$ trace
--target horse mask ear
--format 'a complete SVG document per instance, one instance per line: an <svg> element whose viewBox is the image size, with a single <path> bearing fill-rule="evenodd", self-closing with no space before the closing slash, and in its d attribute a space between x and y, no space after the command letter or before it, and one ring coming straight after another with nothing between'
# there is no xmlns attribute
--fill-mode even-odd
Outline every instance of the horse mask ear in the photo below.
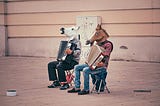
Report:
<svg viewBox="0 0 160 106"><path fill-rule="evenodd" d="M75 29L75 30L79 30L80 28L80 26L76 26Z"/></svg>
<svg viewBox="0 0 160 106"><path fill-rule="evenodd" d="M102 29L101 25L99 24L98 23L96 30L98 30Z"/></svg>

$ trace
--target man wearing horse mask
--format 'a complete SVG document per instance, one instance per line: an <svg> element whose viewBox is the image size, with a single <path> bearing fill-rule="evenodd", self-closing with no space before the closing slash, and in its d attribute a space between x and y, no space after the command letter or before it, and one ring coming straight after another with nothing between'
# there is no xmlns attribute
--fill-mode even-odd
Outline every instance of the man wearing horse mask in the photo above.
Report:
<svg viewBox="0 0 160 106"><path fill-rule="evenodd" d="M48 69L49 81L52 81L52 84L47 87L50 88L56 88L60 86L60 90L64 90L70 87L69 86L69 85L66 79L65 71L73 69L75 65L77 65L79 63L81 50L81 43L79 39L78 33L77 32L79 29L79 27L73 26L74 27L66 28L62 28L60 29L61 33L62 34L66 35L68 37L68 41L67 45L70 46L66 48L65 51L66 56L63 57L66 59L61 60L57 59L56 61L49 62L48 65Z"/></svg>
<svg viewBox="0 0 160 106"><path fill-rule="evenodd" d="M107 40L109 37L108 33L103 29L102 29L101 25L97 25L96 31L94 35L93 35L91 39L86 41L86 44L91 44L91 47L94 43L94 41L96 41L96 45L105 49L106 50L102 52L103 57L104 56L102 60L97 64L96 63L96 67L93 71L88 64L81 64L77 65L74 67L75 75L75 87L73 89L69 90L68 89L68 93L74 93L78 92L78 95L83 95L88 94L90 93L89 88L89 76L91 72L95 72L99 71L101 72L100 75L102 75L106 78L107 73L107 69L110 56L111 52L112 52L113 46L112 42L111 42ZM80 83L81 85L80 78L80 74L81 70L83 72L84 82L84 87L82 91L80 88ZM95 75L93 75L91 74L93 84L94 82L95 84ZM96 85L96 90L98 90L98 88ZM104 90L103 88L102 91Z"/></svg>

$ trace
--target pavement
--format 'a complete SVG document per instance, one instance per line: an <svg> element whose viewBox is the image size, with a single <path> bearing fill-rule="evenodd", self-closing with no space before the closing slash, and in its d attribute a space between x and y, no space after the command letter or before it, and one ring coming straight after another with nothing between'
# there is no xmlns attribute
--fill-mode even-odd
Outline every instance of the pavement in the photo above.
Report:
<svg viewBox="0 0 160 106"><path fill-rule="evenodd" d="M55 59L53 58L29 57L0 57L0 106L160 106L160 63L139 62L127 61L110 61L109 65L107 81L108 88L110 89L111 93L104 92L99 94L94 93L86 95L82 95L72 94L67 93L67 90L59 90L59 88L46 88L50 83L48 80L48 74L47 67L47 63ZM15 89L17 92L17 96L10 97L6 95L6 91L10 89ZM148 90L151 92L134 92L134 90ZM81 76L82 85L81 86L83 89L83 76ZM90 83L90 87L92 87L92 83Z"/></svg>

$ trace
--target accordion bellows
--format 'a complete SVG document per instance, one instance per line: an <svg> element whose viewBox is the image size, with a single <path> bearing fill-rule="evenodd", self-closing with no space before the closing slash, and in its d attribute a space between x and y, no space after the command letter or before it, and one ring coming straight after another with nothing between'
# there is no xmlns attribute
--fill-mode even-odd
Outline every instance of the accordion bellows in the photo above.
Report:
<svg viewBox="0 0 160 106"><path fill-rule="evenodd" d="M60 44L58 53L57 60L62 60L62 58L66 55L65 52L65 51L67 47L68 41L61 41Z"/></svg>
<svg viewBox="0 0 160 106"><path fill-rule="evenodd" d="M85 62L87 63L85 64L88 64L91 69L94 69L95 68L97 63L101 61L102 61L102 60L104 56L103 57L102 53L104 50L104 48L100 47L97 45L93 45L91 48L87 58Z"/></svg>

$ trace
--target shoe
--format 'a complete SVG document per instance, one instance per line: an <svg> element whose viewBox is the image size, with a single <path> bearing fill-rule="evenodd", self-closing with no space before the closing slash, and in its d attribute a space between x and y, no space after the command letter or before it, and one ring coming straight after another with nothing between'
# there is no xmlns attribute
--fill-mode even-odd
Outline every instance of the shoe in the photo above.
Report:
<svg viewBox="0 0 160 106"><path fill-rule="evenodd" d="M55 81L53 82L55 86L61 86L60 82L59 81Z"/></svg>
<svg viewBox="0 0 160 106"><path fill-rule="evenodd" d="M76 93L81 91L81 89L79 88L73 88L73 89L66 91L69 93Z"/></svg>
<svg viewBox="0 0 160 106"><path fill-rule="evenodd" d="M59 82L60 81L55 81L50 85L49 84L48 88L55 88L61 86Z"/></svg>
<svg viewBox="0 0 160 106"><path fill-rule="evenodd" d="M89 89L88 91L84 90L83 90L79 92L78 91L78 95L84 95L89 94Z"/></svg>
<svg viewBox="0 0 160 106"><path fill-rule="evenodd" d="M52 84L47 87L49 88L56 88L56 86Z"/></svg>
<svg viewBox="0 0 160 106"><path fill-rule="evenodd" d="M60 87L60 90L65 90L69 88L70 87L68 83L64 84L64 85Z"/></svg>

